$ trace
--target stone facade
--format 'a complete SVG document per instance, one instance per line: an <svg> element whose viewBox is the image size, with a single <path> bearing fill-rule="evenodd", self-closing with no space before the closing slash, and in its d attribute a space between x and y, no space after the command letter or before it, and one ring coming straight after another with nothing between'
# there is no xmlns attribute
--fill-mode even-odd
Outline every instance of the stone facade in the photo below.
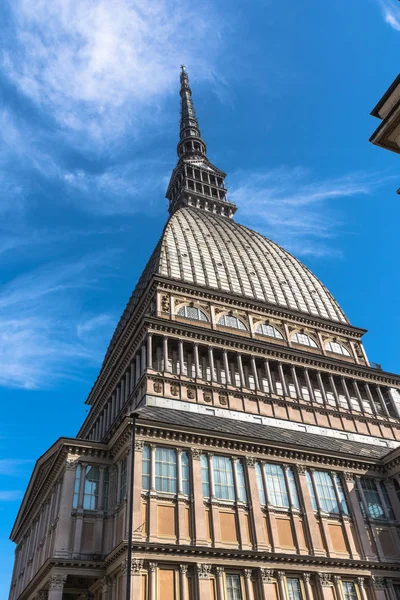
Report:
<svg viewBox="0 0 400 600"><path fill-rule="evenodd" d="M227 200L222 173L208 161L192 103L186 71L181 74L182 115L179 160L168 191L172 217L118 325L97 380L87 400L90 411L75 439L60 438L38 461L11 535L17 550L9 600L124 600L129 579L132 599L157 600L400 600L400 377L370 366L362 345L363 330L352 326L328 291L296 259L231 220L236 208ZM196 177L198 167L202 187L189 186L184 178ZM132 561L128 562L128 539L132 539ZM137 413L133 438L132 410ZM212 244L222 253L216 258ZM270 301L259 299L271 293ZM130 532L130 505L133 524Z"/></svg>

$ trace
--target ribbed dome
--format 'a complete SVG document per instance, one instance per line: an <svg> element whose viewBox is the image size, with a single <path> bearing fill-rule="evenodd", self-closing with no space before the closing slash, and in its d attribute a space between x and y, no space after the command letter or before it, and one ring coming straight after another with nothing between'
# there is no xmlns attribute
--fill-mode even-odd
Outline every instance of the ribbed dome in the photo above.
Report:
<svg viewBox="0 0 400 600"><path fill-rule="evenodd" d="M208 212L189 207L180 209L171 216L157 245L134 291L114 334L109 351L115 342L150 279L154 273L171 279L267 303L340 323L348 323L347 318L333 297L312 272L284 249L258 233L225 217L218 216Z"/></svg>

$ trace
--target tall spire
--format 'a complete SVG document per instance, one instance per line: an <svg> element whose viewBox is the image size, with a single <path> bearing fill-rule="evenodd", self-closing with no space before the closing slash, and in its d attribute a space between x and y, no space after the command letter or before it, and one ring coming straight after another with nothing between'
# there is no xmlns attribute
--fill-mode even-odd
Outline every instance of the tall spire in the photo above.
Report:
<svg viewBox="0 0 400 600"><path fill-rule="evenodd" d="M169 202L169 212L172 213L185 206L190 206L227 217L232 217L236 210L236 206L227 200L224 182L226 174L213 165L208 159L206 153L206 145L202 138L193 103L191 90L188 76L185 66L182 64L180 76L181 114L180 125L180 139L177 147L178 157L178 163L172 174L166 195Z"/></svg>
<svg viewBox="0 0 400 600"><path fill-rule="evenodd" d="M180 130L180 141L178 145L178 156L181 157L188 155L199 154L204 157L206 156L206 145L202 139L193 103L191 89L189 85L189 80L185 65L181 65L180 82L181 109Z"/></svg>

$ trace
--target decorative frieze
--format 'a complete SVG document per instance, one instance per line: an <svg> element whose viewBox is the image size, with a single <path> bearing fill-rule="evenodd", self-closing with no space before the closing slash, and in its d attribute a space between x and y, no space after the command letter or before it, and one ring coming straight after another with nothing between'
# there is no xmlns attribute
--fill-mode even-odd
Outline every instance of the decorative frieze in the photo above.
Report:
<svg viewBox="0 0 400 600"><path fill-rule="evenodd" d="M212 565L211 564L197 563L196 567L197 571L198 578L201 579L209 579L211 574L212 569Z"/></svg>
<svg viewBox="0 0 400 600"><path fill-rule="evenodd" d="M316 574L319 582L322 587L327 587L331 586L332 580L331 575L327 573L320 572Z"/></svg>
<svg viewBox="0 0 400 600"><path fill-rule="evenodd" d="M269 569L261 567L259 570L260 576L263 583L272 583L275 581L274 578L274 571L271 569Z"/></svg>

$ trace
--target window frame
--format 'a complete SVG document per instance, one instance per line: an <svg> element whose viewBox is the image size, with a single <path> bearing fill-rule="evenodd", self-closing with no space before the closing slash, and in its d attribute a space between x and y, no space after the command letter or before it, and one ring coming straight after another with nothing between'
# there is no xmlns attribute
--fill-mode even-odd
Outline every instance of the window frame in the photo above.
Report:
<svg viewBox="0 0 400 600"><path fill-rule="evenodd" d="M303 346L311 348L316 348L318 349L319 347L317 343L311 335L307 333L303 333L298 331L294 331L296 332L293 332L290 339L292 343ZM303 336L309 341L305 342L299 341L295 339L294 340L295 336L300 337L298 336Z"/></svg>
<svg viewBox="0 0 400 600"><path fill-rule="evenodd" d="M269 323L261 322L256 325L254 332L265 337L270 337L268 338L275 339L284 340L284 336L283 335L278 328L273 325ZM272 335L263 331L264 327L273 331Z"/></svg>
<svg viewBox="0 0 400 600"><path fill-rule="evenodd" d="M332 340L328 340L325 344L325 349L327 352L341 356L351 357L351 354L348 348L341 342L336 341ZM339 347L339 351L335 350L332 349L332 345L336 345ZM331 348L328 347L330 346Z"/></svg>
<svg viewBox="0 0 400 600"><path fill-rule="evenodd" d="M183 304L185 305L180 306L176 313L176 316L181 317L194 321L205 322L210 323L210 320L207 314L202 310L196 306L192 306L187 304ZM187 315L187 309L191 309L197 312L197 317ZM181 314L181 310L184 314Z"/></svg>
<svg viewBox="0 0 400 600"><path fill-rule="evenodd" d="M248 327L243 320L235 315L224 314L219 317L217 321L217 325L218 325L231 329L248 332L249 331ZM237 324L236 326L232 325L226 324L226 318L235 319ZM238 326L238 324L241 324L242 326Z"/></svg>

